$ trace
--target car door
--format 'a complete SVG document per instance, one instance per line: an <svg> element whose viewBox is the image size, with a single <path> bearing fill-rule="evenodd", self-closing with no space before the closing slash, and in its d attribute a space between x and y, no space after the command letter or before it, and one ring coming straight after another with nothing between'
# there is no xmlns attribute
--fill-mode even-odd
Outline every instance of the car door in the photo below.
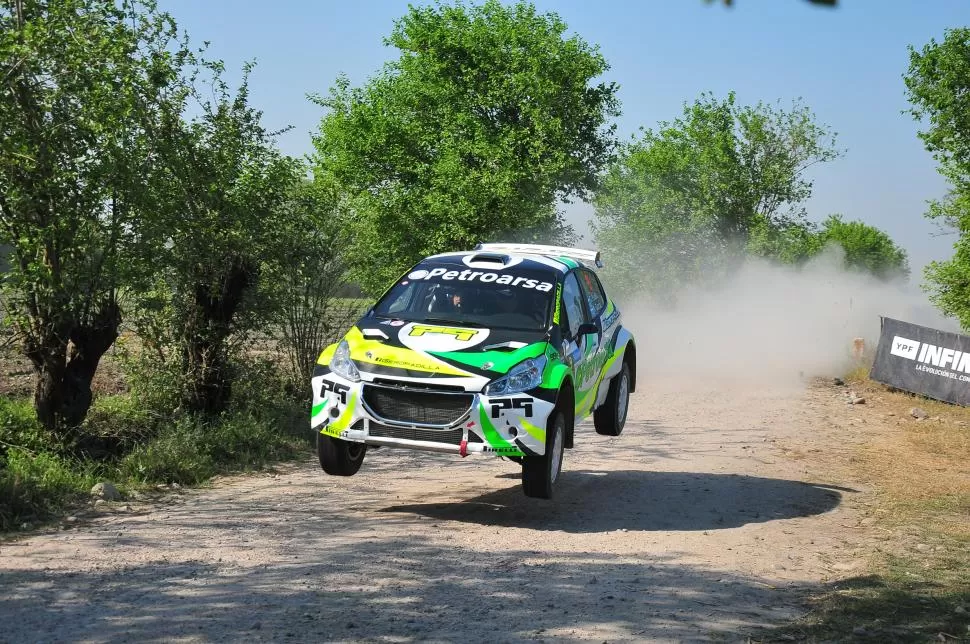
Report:
<svg viewBox="0 0 970 644"><path fill-rule="evenodd" d="M598 389L602 381L603 368L611 352L611 344L608 334L610 329L605 328L604 315L607 309L608 300L599 280L592 270L582 267L576 271L577 275L586 303L588 316L596 327L597 331L595 349L587 355L585 368L588 385L591 396L589 402L590 409L586 413L590 411L598 397Z"/></svg>
<svg viewBox="0 0 970 644"><path fill-rule="evenodd" d="M564 340L563 354L571 369L575 391L576 402L575 411L577 420L587 416L595 399L595 390L599 373L595 367L596 357L600 349L600 331L590 313L591 309L589 301L581 286L578 274L575 270L566 275L563 283L562 306L566 318L562 327Z"/></svg>

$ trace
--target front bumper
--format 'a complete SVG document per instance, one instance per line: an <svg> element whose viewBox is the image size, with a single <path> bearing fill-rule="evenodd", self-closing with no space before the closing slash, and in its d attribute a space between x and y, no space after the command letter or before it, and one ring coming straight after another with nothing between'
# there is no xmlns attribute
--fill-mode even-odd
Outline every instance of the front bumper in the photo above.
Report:
<svg viewBox="0 0 970 644"><path fill-rule="evenodd" d="M350 382L330 372L311 379L314 398L310 427L324 435L370 445L459 454L487 454L507 456L543 455L545 450L545 433L548 418L554 408L553 404L525 393L490 397L482 393L409 388L407 383L381 384L366 381ZM430 408L439 402L441 408Z"/></svg>

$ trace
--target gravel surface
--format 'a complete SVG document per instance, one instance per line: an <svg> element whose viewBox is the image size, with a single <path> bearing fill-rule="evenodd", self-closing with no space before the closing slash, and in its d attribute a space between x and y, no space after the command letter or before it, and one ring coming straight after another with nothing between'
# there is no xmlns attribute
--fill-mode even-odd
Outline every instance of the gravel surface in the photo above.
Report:
<svg viewBox="0 0 970 644"><path fill-rule="evenodd" d="M858 525L868 492L827 467L825 454L846 444L833 417L850 413L829 388L765 389L735 383L643 382L631 401L630 420L620 438L600 437L586 424L577 430L576 449L567 451L555 501L530 500L521 494L518 465L500 459L455 457L385 449L369 452L362 471L353 478L326 477L313 459L269 473L221 479L208 489L175 491L158 500L104 504L53 530L0 544L0 642L44 641L433 641L492 642L534 640L575 641L736 641L755 628L780 624L805 612L805 595L818 585L862 568L865 549Z"/></svg>

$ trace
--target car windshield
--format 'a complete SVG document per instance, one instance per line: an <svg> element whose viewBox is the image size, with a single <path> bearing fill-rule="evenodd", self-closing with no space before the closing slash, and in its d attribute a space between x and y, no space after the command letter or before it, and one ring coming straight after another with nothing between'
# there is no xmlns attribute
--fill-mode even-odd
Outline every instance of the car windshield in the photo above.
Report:
<svg viewBox="0 0 970 644"><path fill-rule="evenodd" d="M554 297L555 273L513 268L505 268L501 270L475 270L461 264L425 263L417 266L390 289L372 309L376 316L412 321L434 321L440 323L534 331L548 328Z"/></svg>

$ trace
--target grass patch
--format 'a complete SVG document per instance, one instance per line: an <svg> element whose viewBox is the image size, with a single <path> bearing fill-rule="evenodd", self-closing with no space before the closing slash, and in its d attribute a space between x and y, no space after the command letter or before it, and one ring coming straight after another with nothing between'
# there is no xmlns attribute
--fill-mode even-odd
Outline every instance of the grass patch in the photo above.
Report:
<svg viewBox="0 0 970 644"><path fill-rule="evenodd" d="M867 402L858 412L865 413L871 430L864 445L846 461L858 479L867 481L876 489L875 526L892 536L877 547L868 575L830 584L811 596L812 612L794 624L755 636L760 641L857 641L890 642L970 641L970 410L893 389L869 380L864 366L846 376L846 384ZM930 416L918 421L910 412L916 406Z"/></svg>
<svg viewBox="0 0 970 644"><path fill-rule="evenodd" d="M295 416L287 427L280 424L278 416L241 412L225 414L215 421L186 417L168 426L152 440L132 450L120 461L120 471L124 478L141 484L164 483L197 484L216 474L232 471L248 471L260 468L271 462L296 458L307 453L309 432L301 431L304 423L297 424Z"/></svg>
<svg viewBox="0 0 970 644"><path fill-rule="evenodd" d="M35 521L60 511L80 500L96 482L98 467L92 463L68 459L55 454L29 452L20 448L11 448L0 459L0 530L11 530L25 522Z"/></svg>
<svg viewBox="0 0 970 644"><path fill-rule="evenodd" d="M110 481L123 490L163 483L198 484L217 474L256 470L278 461L305 457L310 451L312 435L307 429L308 405L294 401L268 364L254 363L244 365L244 375L236 383L233 408L219 416L209 418L153 412L137 392L99 396L81 427L66 442L54 440L36 421L31 401L21 398L0 397L0 532L45 520L87 499L92 486L100 480Z"/></svg>
<svg viewBox="0 0 970 644"><path fill-rule="evenodd" d="M0 396L0 458L9 449L18 448L31 452L41 452L49 449L52 442L50 438L36 420L33 406L27 398L13 398Z"/></svg>
<svg viewBox="0 0 970 644"><path fill-rule="evenodd" d="M868 380L850 381L854 389L866 397L870 406L869 412L882 417L884 428L871 437L858 455L859 472L874 483L879 491L879 501L886 514L885 522L893 526L917 526L920 532L970 540L970 413L969 409L893 390L883 385ZM917 406L930 416L924 419L915 419L910 412Z"/></svg>
<svg viewBox="0 0 970 644"><path fill-rule="evenodd" d="M755 635L755 641L771 642L782 641L837 642L853 641L888 642L967 641L969 636L967 614L958 612L959 607L970 611L970 592L937 584L895 580L891 574L876 574L842 581L827 586L813 600L813 611L793 625Z"/></svg>

